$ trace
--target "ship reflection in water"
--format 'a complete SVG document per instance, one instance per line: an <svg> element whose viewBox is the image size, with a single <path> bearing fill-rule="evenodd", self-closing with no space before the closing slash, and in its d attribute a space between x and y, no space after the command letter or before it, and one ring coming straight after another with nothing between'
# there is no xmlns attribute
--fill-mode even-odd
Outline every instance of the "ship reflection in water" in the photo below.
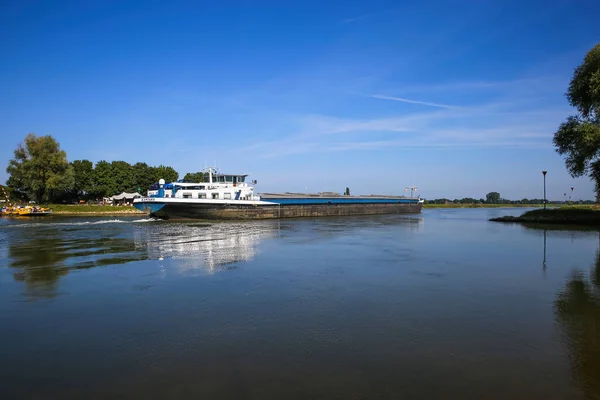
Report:
<svg viewBox="0 0 600 400"><path fill-rule="evenodd" d="M69 219L53 217L38 223L0 220L0 331L3 398L26 399L134 398L279 399L285 398L544 399L600 399L600 250L598 232L549 227L540 228L487 222L498 210L460 209L424 211L423 216L389 216L241 222L159 221L138 217Z"/></svg>
<svg viewBox="0 0 600 400"><path fill-rule="evenodd" d="M236 263L251 261L257 253L257 246L262 240L278 236L279 226L279 221L268 221L266 222L236 223L216 223L212 224L198 223L186 223L160 222L160 229L156 229L158 224L142 225L134 227L133 238L136 249L145 252L148 258L156 260L177 259L176 267L179 274L192 275L199 273L214 273L220 270L237 268Z"/></svg>
<svg viewBox="0 0 600 400"><path fill-rule="evenodd" d="M6 240L7 246L1 246L0 260L12 269L13 280L24 284L24 294L30 299L54 297L62 292L59 287L61 279L72 271L123 264L147 260L178 260L170 266L181 274L213 273L221 269L233 269L237 263L249 261L256 255L259 242L264 239L278 235L279 225L278 221L243 223L190 223L157 221L148 219L129 219L110 220L100 220L55 222L49 223L18 223L2 226L0 240Z"/></svg>

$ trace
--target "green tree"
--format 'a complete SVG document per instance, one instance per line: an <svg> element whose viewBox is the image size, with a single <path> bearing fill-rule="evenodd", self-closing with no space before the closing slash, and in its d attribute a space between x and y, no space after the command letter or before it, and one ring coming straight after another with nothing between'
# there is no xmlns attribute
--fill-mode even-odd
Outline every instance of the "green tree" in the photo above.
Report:
<svg viewBox="0 0 600 400"><path fill-rule="evenodd" d="M497 204L500 202L501 198L500 193L498 192L491 192L486 195L486 203L493 204Z"/></svg>
<svg viewBox="0 0 600 400"><path fill-rule="evenodd" d="M74 173L74 184L71 193L71 198L83 198L88 197L93 191L94 168L92 162L88 160L76 160L71 163Z"/></svg>
<svg viewBox="0 0 600 400"><path fill-rule="evenodd" d="M136 192L139 188L141 193L145 193L148 189L151 184L155 182L154 177L154 172L152 167L150 167L145 163L138 162L132 166L133 177L134 183L134 188Z"/></svg>
<svg viewBox="0 0 600 400"><path fill-rule="evenodd" d="M25 137L24 145L20 144L14 152L14 158L10 160L6 172L11 176L6 184L18 192L26 193L28 197L40 202L50 201L54 198L61 195L72 187L74 182L73 170L67 159L65 151L61 150L58 142L50 135L37 137L34 133L30 133Z"/></svg>
<svg viewBox="0 0 600 400"><path fill-rule="evenodd" d="M173 182L177 181L179 174L172 167L168 166L161 165L153 168L153 181L158 181L159 179L163 179L167 182Z"/></svg>
<svg viewBox="0 0 600 400"><path fill-rule="evenodd" d="M186 174L183 179L186 182L205 182L206 178L205 179L205 174L201 172L198 172L194 173L186 173Z"/></svg>
<svg viewBox="0 0 600 400"><path fill-rule="evenodd" d="M130 164L124 161L113 161L111 165L115 190L115 193L118 194L124 192L133 192L135 189L134 177L133 170Z"/></svg>
<svg viewBox="0 0 600 400"><path fill-rule="evenodd" d="M112 165L104 160L100 160L102 161L97 162L94 169L93 180L93 188L92 192L94 196L99 198L103 197L110 196L117 194L117 187L114 178Z"/></svg>
<svg viewBox="0 0 600 400"><path fill-rule="evenodd" d="M586 55L583 61L575 70L566 95L571 105L576 108L579 113L575 116L569 116L559 127L554 136L553 141L557 152L564 156L567 169L573 177L587 175L595 182L597 198L600 198L600 43L592 48Z"/></svg>

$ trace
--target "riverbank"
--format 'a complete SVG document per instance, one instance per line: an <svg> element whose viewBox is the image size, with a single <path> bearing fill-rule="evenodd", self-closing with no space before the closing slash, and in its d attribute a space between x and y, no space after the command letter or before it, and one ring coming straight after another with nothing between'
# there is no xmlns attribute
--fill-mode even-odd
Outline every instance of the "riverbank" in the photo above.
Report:
<svg viewBox="0 0 600 400"><path fill-rule="evenodd" d="M97 216L102 215L107 216L129 214L133 214L144 215L145 213L138 210L132 206L85 205L77 205L51 204L42 206L52 208L55 215L76 216ZM427 209L454 208L540 208L544 206L540 204L457 204L453 203L447 204L431 204L425 203L422 208ZM586 205L572 205L568 206L552 205L547 205L550 207L547 211L559 209L587 210L594 209L594 206ZM500 222L527 222L525 221L504 220Z"/></svg>
<svg viewBox="0 0 600 400"><path fill-rule="evenodd" d="M45 206L53 209L53 215L78 216L94 216L103 215L108 216L128 214L135 214L144 215L144 213L131 206L117 206L95 205L63 205L54 204Z"/></svg>
<svg viewBox="0 0 600 400"><path fill-rule="evenodd" d="M522 223L551 224L574 225L596 226L600 228L600 208L593 208L588 206L587 208L577 207L566 207L551 209L538 209L529 211L519 216L506 216L489 219L490 221L499 222Z"/></svg>
<svg viewBox="0 0 600 400"><path fill-rule="evenodd" d="M539 208L543 207L543 204L492 204L470 203L465 203L467 204L459 203L437 204L424 202L423 208L529 208L533 207L535 208L539 207ZM548 205L551 206L559 206L557 205Z"/></svg>

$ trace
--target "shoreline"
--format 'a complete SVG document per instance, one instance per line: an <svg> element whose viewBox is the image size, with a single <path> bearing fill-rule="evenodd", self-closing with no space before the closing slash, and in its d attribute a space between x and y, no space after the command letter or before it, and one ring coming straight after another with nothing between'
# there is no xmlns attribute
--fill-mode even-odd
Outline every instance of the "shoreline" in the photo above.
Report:
<svg viewBox="0 0 600 400"><path fill-rule="evenodd" d="M541 209L533 210L526 212L520 216L505 216L488 219L494 222L513 223L521 223L555 225L572 225L585 226L600 227L600 210L597 208L589 208L570 207L568 208Z"/></svg>
<svg viewBox="0 0 600 400"><path fill-rule="evenodd" d="M120 216L127 215L125 216L132 215L147 215L146 213L139 211L117 211L113 212L105 211L78 212L61 211L53 212L52 215L63 216Z"/></svg>
<svg viewBox="0 0 600 400"><path fill-rule="evenodd" d="M542 209L543 205L532 204L430 204L424 203L422 209L463 209L467 208L490 209L508 208L512 209L523 208L535 208L518 217L508 216L489 219L495 222L512 222L521 223L525 222L558 223L566 224L571 223L600 226L600 206L583 204L569 205L549 204L547 210ZM52 215L73 217L80 216L143 216L148 214L131 206L108 206L86 205L43 205L53 209ZM553 214L559 210L559 214Z"/></svg>

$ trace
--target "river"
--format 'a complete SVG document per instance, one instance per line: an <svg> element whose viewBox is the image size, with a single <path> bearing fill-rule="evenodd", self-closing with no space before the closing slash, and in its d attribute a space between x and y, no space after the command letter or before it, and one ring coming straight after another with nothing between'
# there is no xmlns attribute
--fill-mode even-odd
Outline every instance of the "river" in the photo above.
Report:
<svg viewBox="0 0 600 400"><path fill-rule="evenodd" d="M600 263L598 230L552 229L488 222L490 217L523 213L523 209L424 209L422 214L248 222L174 222L135 217L48 217L44 219L0 218L0 398L5 399L137 398L276 399L600 399Z"/></svg>

